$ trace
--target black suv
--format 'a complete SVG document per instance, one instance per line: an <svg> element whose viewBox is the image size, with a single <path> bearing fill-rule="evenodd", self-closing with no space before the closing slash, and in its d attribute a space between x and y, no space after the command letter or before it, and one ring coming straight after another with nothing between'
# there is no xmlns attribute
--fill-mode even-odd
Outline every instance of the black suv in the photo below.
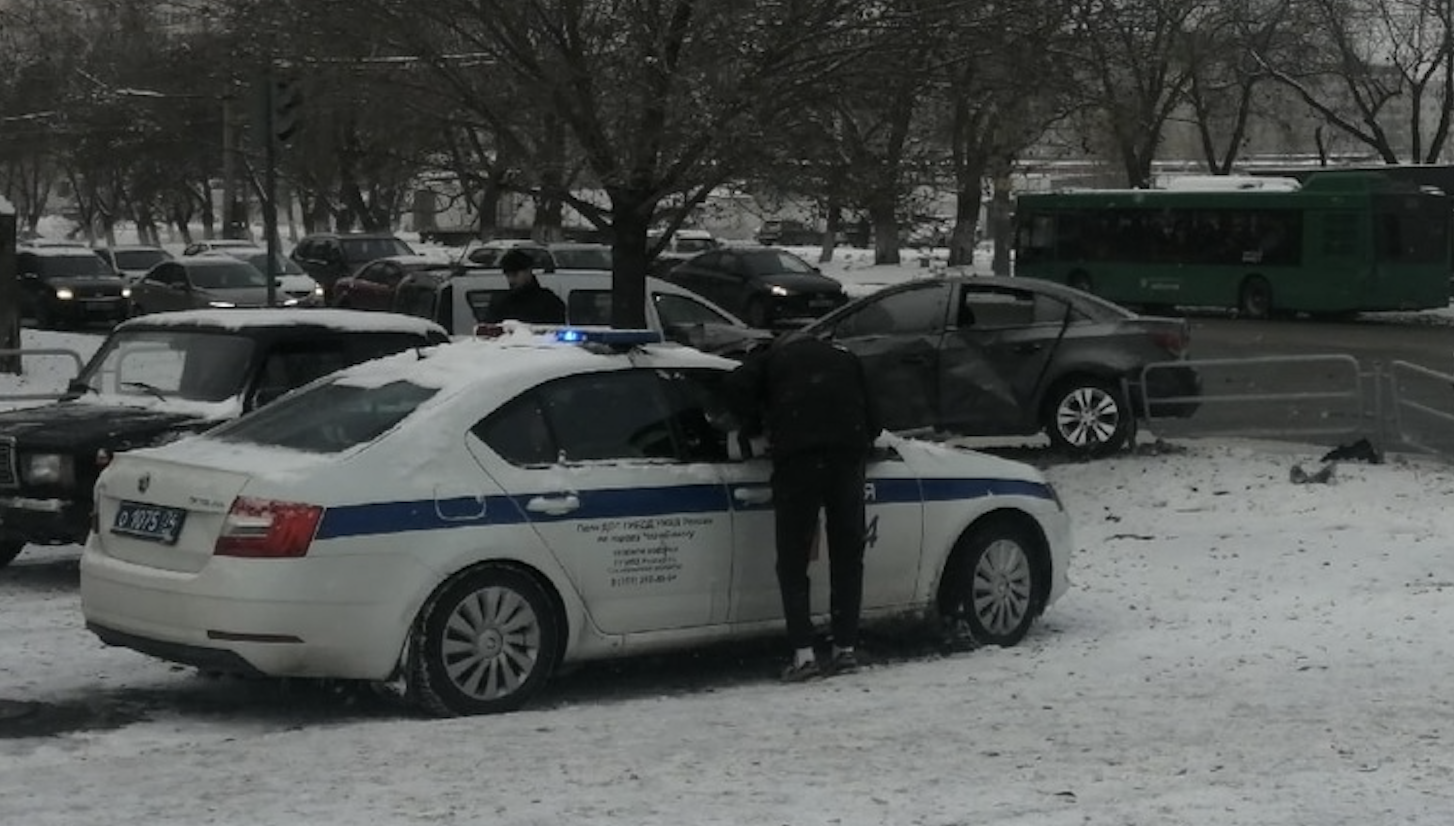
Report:
<svg viewBox="0 0 1454 826"><path fill-rule="evenodd" d="M124 279L88 247L23 247L17 250L16 262L20 288L20 310L22 315L34 319L37 327L43 328L92 322L115 323L128 317L131 311L130 291Z"/></svg>
<svg viewBox="0 0 1454 826"><path fill-rule="evenodd" d="M332 304L334 283L340 278L353 275L366 264L381 258L403 255L416 255L415 251L404 241L388 233L321 233L305 236L292 250L290 257L323 287L325 302Z"/></svg>
<svg viewBox="0 0 1454 826"><path fill-rule="evenodd" d="M12 561L26 544L53 545L84 542L90 527L93 486L114 452L165 443L239 416L323 375L366 360L449 340L444 328L423 319L345 310L230 310L189 311L141 316L117 326L71 384L63 400L43 406L0 412L0 567Z"/></svg>

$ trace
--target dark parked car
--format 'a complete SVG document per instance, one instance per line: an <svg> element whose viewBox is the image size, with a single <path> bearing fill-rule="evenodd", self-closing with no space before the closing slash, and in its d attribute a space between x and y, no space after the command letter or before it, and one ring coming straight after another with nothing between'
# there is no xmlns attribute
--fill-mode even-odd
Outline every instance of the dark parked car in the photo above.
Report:
<svg viewBox="0 0 1454 826"><path fill-rule="evenodd" d="M173 311L186 309L267 307L267 277L255 267L230 255L218 253L207 253L163 262L157 265L133 285L132 296L136 314ZM282 306L296 303L275 290L275 298Z"/></svg>
<svg viewBox="0 0 1454 826"><path fill-rule="evenodd" d="M788 219L771 219L764 222L754 235L758 243L768 246L776 245L799 246L818 245L822 243L823 233L800 221Z"/></svg>
<svg viewBox="0 0 1454 826"><path fill-rule="evenodd" d="M115 452L167 442L238 416L320 376L365 360L447 340L444 329L423 319L322 309L308 312L263 309L166 313L133 319L117 326L77 377L63 400L49 405L0 412L0 565L8 564L28 543L47 545L83 542L90 526L92 490L99 473ZM229 503L199 498L195 502L225 510Z"/></svg>
<svg viewBox="0 0 1454 826"><path fill-rule="evenodd" d="M365 265L352 275L341 278L335 282L332 297L332 307L387 311L392 309L397 288L401 280L409 273L438 268L441 264L431 259L416 255L397 255L375 260Z"/></svg>
<svg viewBox="0 0 1454 826"><path fill-rule="evenodd" d="M1156 416L1191 416L1201 387L1193 368L1153 370L1156 387L1141 388L1141 369L1147 364L1185 360L1191 332L1186 320L1141 315L1085 292L1046 281L1025 278L960 276L910 281L864 297L807 326L801 333L829 337L861 356L888 428L897 431L921 429L976 436L1027 435L1044 432L1056 447L1087 455L1104 453L1126 445L1147 402Z"/></svg>
<svg viewBox="0 0 1454 826"><path fill-rule="evenodd" d="M333 288L336 280L353 274L370 262L386 257L417 254L406 242L388 233L322 233L309 235L300 240L289 256L324 288L326 301L332 302Z"/></svg>
<svg viewBox="0 0 1454 826"><path fill-rule="evenodd" d="M554 258L545 246L530 239L514 239L508 238L479 242L473 242L467 246L460 258L460 263L465 266L475 266L498 270L502 256L511 249L519 249L530 255L535 269L539 272L549 272L555 269Z"/></svg>
<svg viewBox="0 0 1454 826"><path fill-rule="evenodd" d="M16 264L20 290L20 313L33 319L39 328L99 322L114 323L126 318L131 314L130 289L122 278L104 261L88 248L76 246L25 246L16 251Z"/></svg>
<svg viewBox="0 0 1454 826"><path fill-rule="evenodd" d="M822 274L818 268L792 253L777 248L722 248L697 255L672 269L667 279L695 292L732 312L752 326L763 329L799 326L847 303L848 298L839 282Z"/></svg>

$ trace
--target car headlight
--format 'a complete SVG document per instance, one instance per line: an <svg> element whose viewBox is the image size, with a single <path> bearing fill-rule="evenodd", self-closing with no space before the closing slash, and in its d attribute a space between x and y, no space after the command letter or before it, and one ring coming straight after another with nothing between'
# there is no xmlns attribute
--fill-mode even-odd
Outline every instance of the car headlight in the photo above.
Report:
<svg viewBox="0 0 1454 826"><path fill-rule="evenodd" d="M24 457L21 466L22 479L28 484L39 485L57 485L67 487L74 485L74 466L71 456L58 454L31 454Z"/></svg>
<svg viewBox="0 0 1454 826"><path fill-rule="evenodd" d="M131 289L127 287L122 287L120 294L122 298L131 298Z"/></svg>
<svg viewBox="0 0 1454 826"><path fill-rule="evenodd" d="M325 293L324 289L321 285L315 287L313 291L313 295L317 297L323 297Z"/></svg>
<svg viewBox="0 0 1454 826"><path fill-rule="evenodd" d="M775 285L770 288L770 292L773 296L784 297L791 295L791 292L785 287Z"/></svg>
<svg viewBox="0 0 1454 826"><path fill-rule="evenodd" d="M66 288L58 288L55 292L55 297L59 300L71 300L74 296L73 290Z"/></svg>
<svg viewBox="0 0 1454 826"><path fill-rule="evenodd" d="M209 301L207 305L211 308L235 308L236 304L232 302L218 301Z"/></svg>

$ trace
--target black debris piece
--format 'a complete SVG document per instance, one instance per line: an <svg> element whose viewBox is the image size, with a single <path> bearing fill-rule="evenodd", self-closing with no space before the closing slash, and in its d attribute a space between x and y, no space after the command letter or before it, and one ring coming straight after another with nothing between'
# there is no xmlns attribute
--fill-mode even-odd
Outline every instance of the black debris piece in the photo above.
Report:
<svg viewBox="0 0 1454 826"><path fill-rule="evenodd" d="M1372 464L1382 464L1382 457L1379 452L1367 438L1362 438L1358 441L1338 446L1321 457L1321 462L1348 461L1366 462Z"/></svg>

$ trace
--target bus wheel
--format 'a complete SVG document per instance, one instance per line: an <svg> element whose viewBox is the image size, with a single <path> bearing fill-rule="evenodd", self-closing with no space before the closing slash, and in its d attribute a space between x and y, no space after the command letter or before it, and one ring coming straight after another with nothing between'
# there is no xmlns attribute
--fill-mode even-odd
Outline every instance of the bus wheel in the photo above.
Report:
<svg viewBox="0 0 1454 826"><path fill-rule="evenodd" d="M1071 273L1067 281L1069 287L1086 292L1092 292L1092 283L1089 275L1083 272L1078 271Z"/></svg>
<svg viewBox="0 0 1454 826"><path fill-rule="evenodd" d="M1245 317L1255 319L1266 319L1271 315L1272 303L1272 289L1266 280L1259 276L1252 276L1243 282L1239 295L1238 309L1240 314Z"/></svg>

